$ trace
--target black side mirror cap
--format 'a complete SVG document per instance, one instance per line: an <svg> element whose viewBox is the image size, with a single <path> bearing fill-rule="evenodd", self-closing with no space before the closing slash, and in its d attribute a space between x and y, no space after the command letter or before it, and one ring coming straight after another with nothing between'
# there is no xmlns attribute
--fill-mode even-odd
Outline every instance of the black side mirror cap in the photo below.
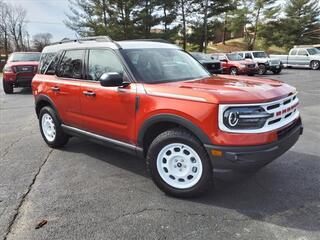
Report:
<svg viewBox="0 0 320 240"><path fill-rule="evenodd" d="M99 79L101 86L109 87L113 87L120 86L128 85L130 83L124 82L123 78L119 73L115 72L108 72L110 73L105 73L101 75L100 79Z"/></svg>

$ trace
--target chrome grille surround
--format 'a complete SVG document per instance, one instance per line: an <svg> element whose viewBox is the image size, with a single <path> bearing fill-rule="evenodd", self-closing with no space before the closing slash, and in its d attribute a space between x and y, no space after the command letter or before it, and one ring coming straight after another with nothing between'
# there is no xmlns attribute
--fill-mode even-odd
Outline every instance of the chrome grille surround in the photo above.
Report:
<svg viewBox="0 0 320 240"><path fill-rule="evenodd" d="M296 93L295 93L287 97L274 101L265 103L247 104L220 104L219 107L219 122L218 120L219 129L226 132L237 133L262 133L279 129L287 125L292 122L299 117L299 112L297 108L299 104L299 100ZM225 126L223 122L223 115L224 111L230 107L242 107L253 106L259 106L263 108L267 113L272 114L272 117L268 118L265 124L262 128L256 129L230 129Z"/></svg>

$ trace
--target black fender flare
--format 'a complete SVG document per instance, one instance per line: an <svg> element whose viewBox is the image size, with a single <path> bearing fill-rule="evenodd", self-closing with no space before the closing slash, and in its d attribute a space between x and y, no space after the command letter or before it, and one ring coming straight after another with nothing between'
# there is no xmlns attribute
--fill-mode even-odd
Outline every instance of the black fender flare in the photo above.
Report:
<svg viewBox="0 0 320 240"><path fill-rule="evenodd" d="M146 120L139 129L137 141L138 146L143 148L143 141L145 134L151 126L158 123L165 122L175 123L185 128L191 132L204 144L211 144L211 141L207 134L203 132L203 130L190 121L184 118L177 115L171 114L158 114L160 115L155 115Z"/></svg>
<svg viewBox="0 0 320 240"><path fill-rule="evenodd" d="M41 94L35 97L35 108L37 116L39 117L39 111L38 107L39 103L43 101L48 102L51 107L53 108L57 115L59 120L61 121L61 119L58 111L53 101L49 96L42 94Z"/></svg>

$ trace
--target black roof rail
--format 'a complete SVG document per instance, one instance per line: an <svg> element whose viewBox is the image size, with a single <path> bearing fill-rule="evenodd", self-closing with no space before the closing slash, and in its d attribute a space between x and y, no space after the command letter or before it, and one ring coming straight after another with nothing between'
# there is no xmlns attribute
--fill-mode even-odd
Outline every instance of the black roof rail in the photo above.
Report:
<svg viewBox="0 0 320 240"><path fill-rule="evenodd" d="M113 40L108 36L95 36L91 37L85 37L74 39L62 39L61 41L55 42L49 45L54 45L66 43L73 42L80 42L78 43L85 41L100 41L113 42Z"/></svg>

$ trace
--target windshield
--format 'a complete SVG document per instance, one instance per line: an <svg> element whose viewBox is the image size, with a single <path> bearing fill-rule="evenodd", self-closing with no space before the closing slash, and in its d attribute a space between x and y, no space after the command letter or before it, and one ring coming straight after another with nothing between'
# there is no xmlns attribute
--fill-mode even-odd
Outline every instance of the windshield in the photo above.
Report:
<svg viewBox="0 0 320 240"><path fill-rule="evenodd" d="M267 54L264 52L253 52L254 57L257 58L268 58Z"/></svg>
<svg viewBox="0 0 320 240"><path fill-rule="evenodd" d="M203 60L210 61L212 60L210 56L206 54L202 53L191 52L190 54L195 58L198 60Z"/></svg>
<svg viewBox="0 0 320 240"><path fill-rule="evenodd" d="M307 49L308 53L311 55L313 55L320 54L320 50L316 48L309 48L311 49Z"/></svg>
<svg viewBox="0 0 320 240"><path fill-rule="evenodd" d="M13 53L13 55L12 53L8 59L9 62L13 62L30 61L39 61L40 57L40 53Z"/></svg>
<svg viewBox="0 0 320 240"><path fill-rule="evenodd" d="M240 56L240 55L236 53L231 53L233 54L226 54L227 58L231 61L238 61L243 60L242 56Z"/></svg>
<svg viewBox="0 0 320 240"><path fill-rule="evenodd" d="M177 49L165 49L161 48L155 49L151 49L131 49L121 50L122 53L125 59L137 80L143 82L148 83L152 83L171 82L209 77L210 75L203 67L201 64L194 59L187 53L181 50Z"/></svg>

